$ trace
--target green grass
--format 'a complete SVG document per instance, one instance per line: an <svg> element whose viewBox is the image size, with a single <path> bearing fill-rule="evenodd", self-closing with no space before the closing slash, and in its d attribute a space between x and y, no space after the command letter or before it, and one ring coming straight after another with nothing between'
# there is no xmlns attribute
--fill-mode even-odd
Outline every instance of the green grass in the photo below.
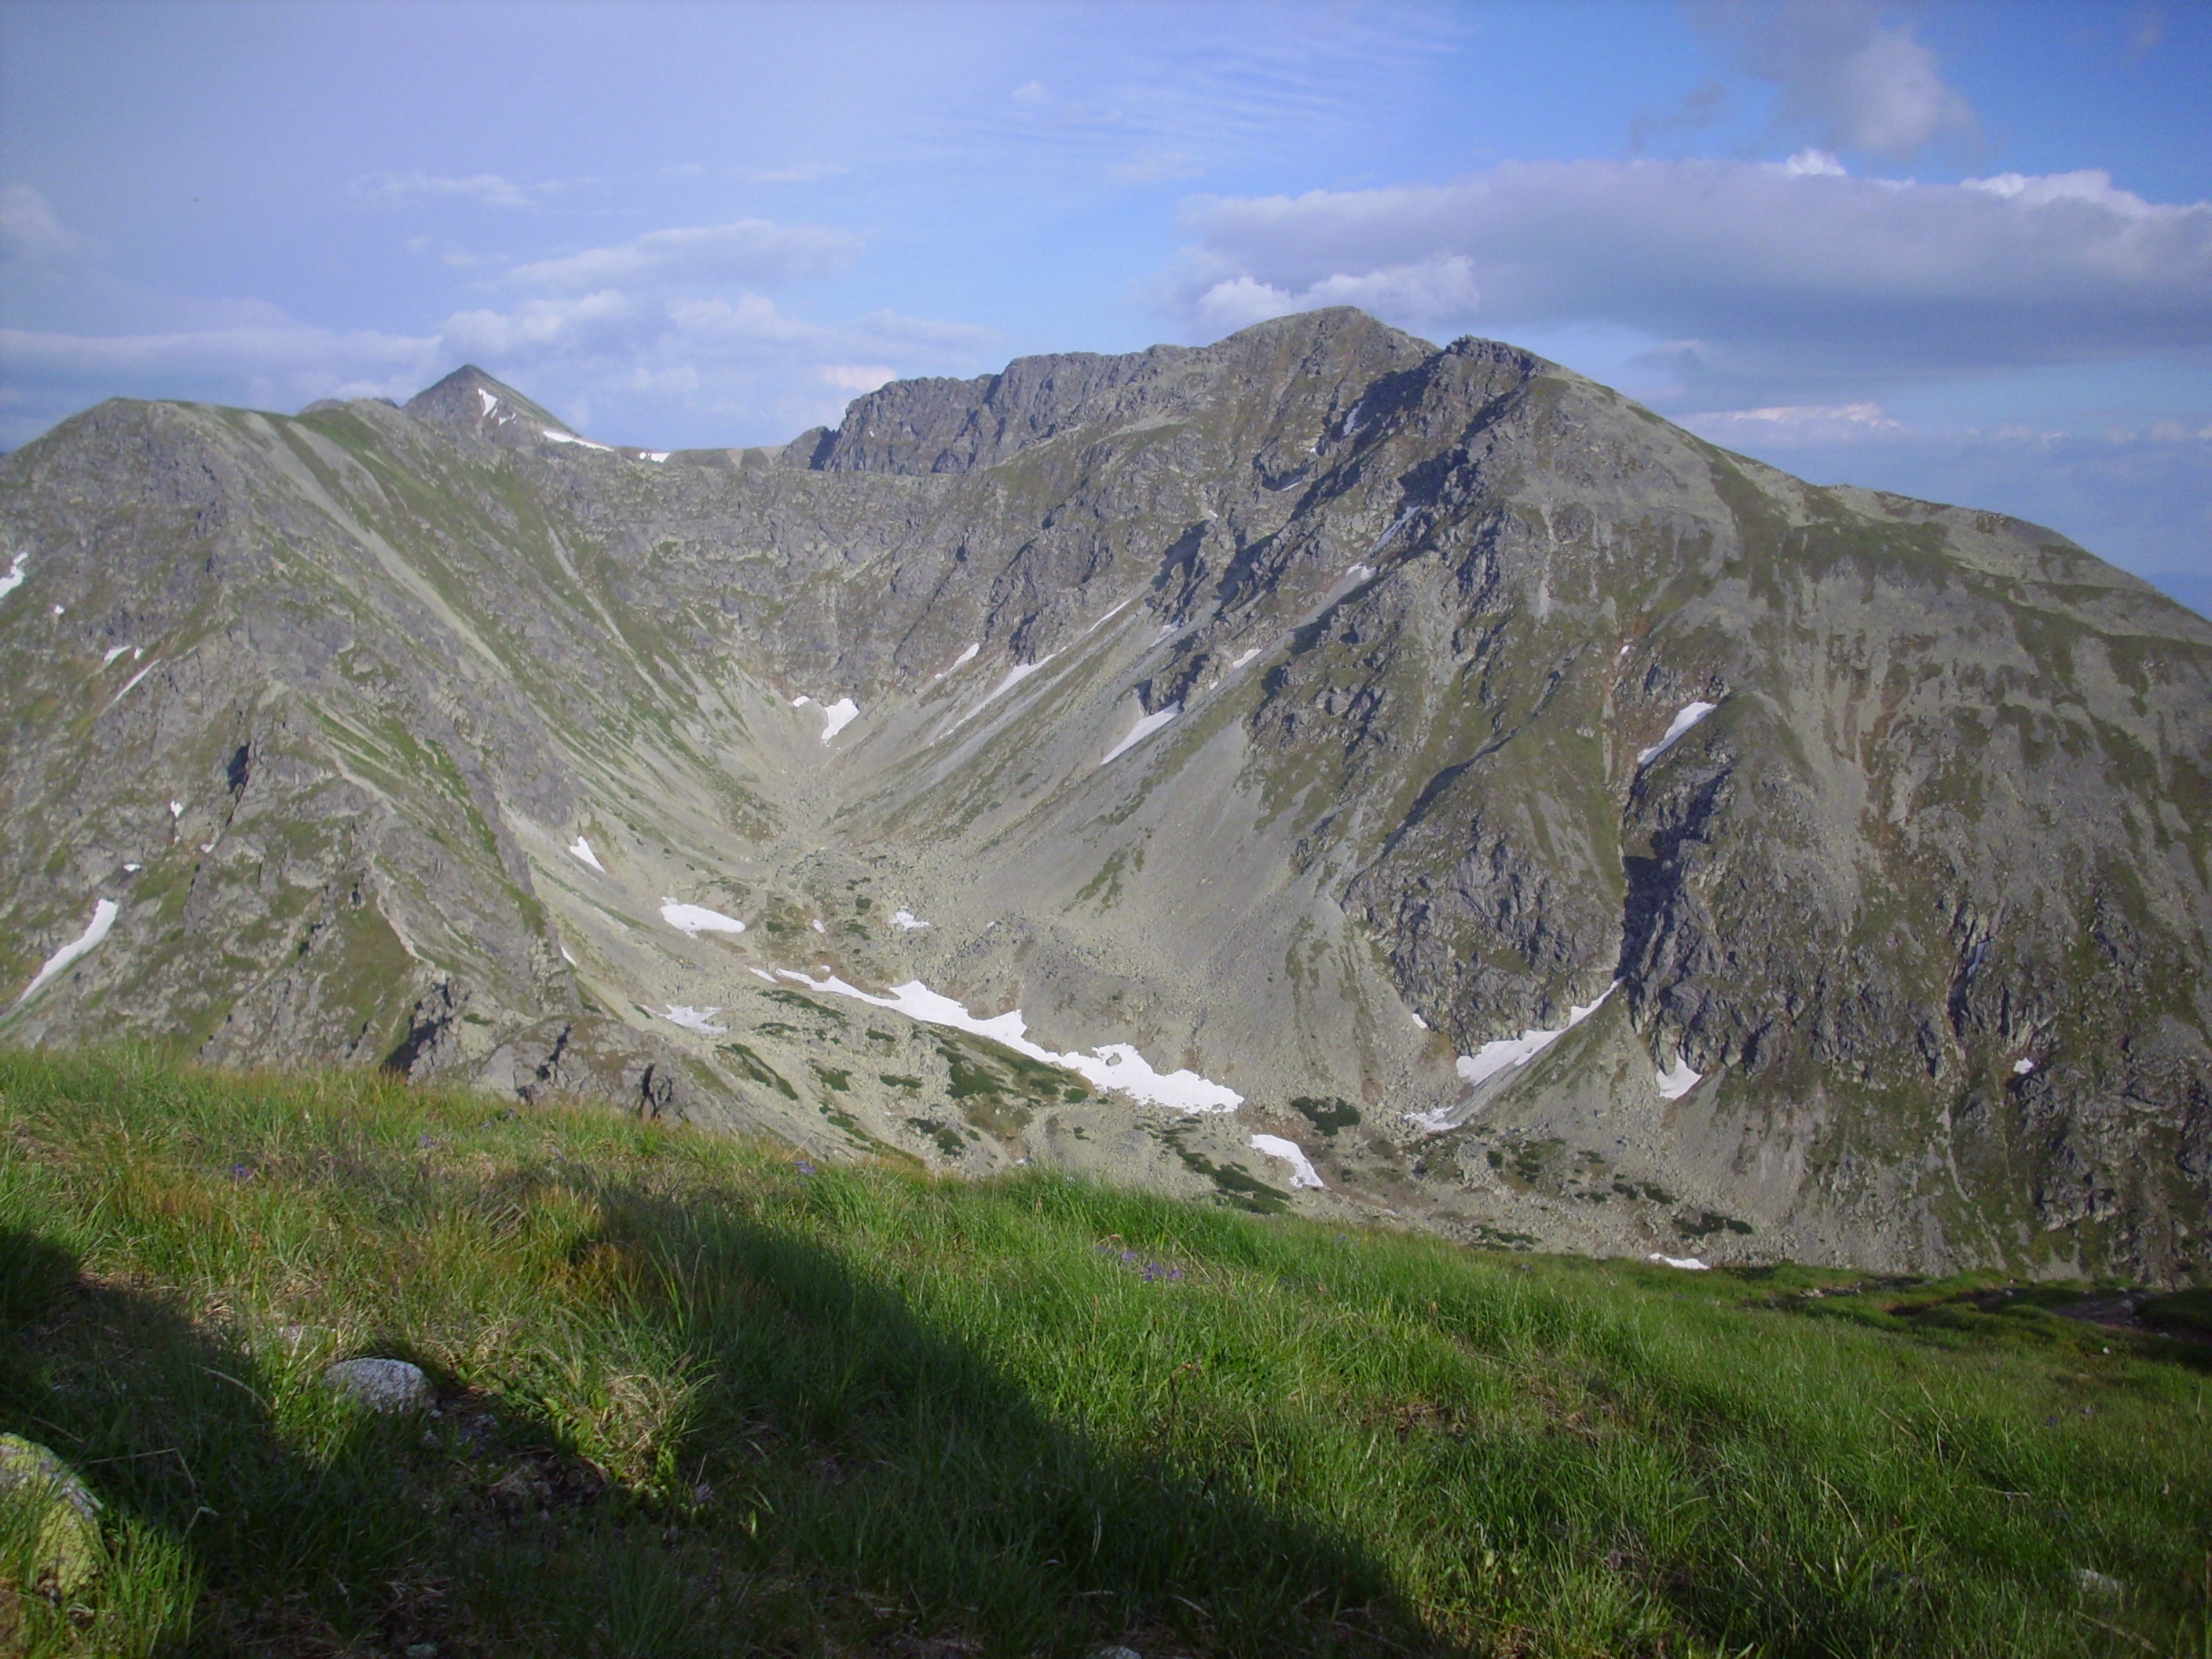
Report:
<svg viewBox="0 0 2212 1659"><path fill-rule="evenodd" d="M2204 1346L2086 1327L1989 1284L1874 1285L1806 1269L1682 1275L1642 1265L1535 1258L1182 1204L1051 1176L962 1185L875 1166L807 1169L790 1154L605 1113L512 1109L363 1077L250 1081L140 1060L0 1054L0 1426L52 1447L101 1498L107 1567L76 1606L7 1591L0 1648L58 1653L694 1655L1079 1655L1121 1641L1145 1654L2207 1655L2212 1453ZM414 1358L443 1395L429 1419L370 1417L321 1386L324 1364L357 1353ZM21 1527L0 1523L0 1577L23 1584Z"/></svg>

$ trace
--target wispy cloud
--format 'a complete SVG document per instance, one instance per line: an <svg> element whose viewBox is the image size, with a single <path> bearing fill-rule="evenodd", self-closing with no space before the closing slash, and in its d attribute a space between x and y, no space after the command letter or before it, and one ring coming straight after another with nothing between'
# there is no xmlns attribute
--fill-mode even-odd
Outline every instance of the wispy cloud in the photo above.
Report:
<svg viewBox="0 0 2212 1659"><path fill-rule="evenodd" d="M574 291L612 284L778 283L835 274L859 257L863 246L860 238L846 232L811 225L784 225L756 217L716 226L678 228L653 231L620 245L584 250L573 254L520 264L509 271L509 279L520 286L554 291Z"/></svg>
<svg viewBox="0 0 2212 1659"><path fill-rule="evenodd" d="M1056 45L1060 70L1015 85L952 124L956 143L1002 167L1010 155L1133 186L1202 174L1216 167L1279 155L1289 134L1303 147L1319 150L1361 130L1376 104L1408 77L1425 73L1440 48L1463 41L1474 27L1447 11L1427 8L1224 5L1173 8L1171 25L1138 42L1127 38L1130 13L1109 7L1073 13ZM1092 31L1112 31L1111 40L1089 39Z"/></svg>
<svg viewBox="0 0 2212 1659"><path fill-rule="evenodd" d="M1702 385L1735 403L1772 404L1843 401L1819 393L1991 369L2124 356L2212 343L2212 203L2154 204L2115 186L2102 172L1991 178L1949 186L1850 177L1826 155L1811 151L1785 164L1655 160L1513 163L1446 185L1194 201L1185 213L1191 240L1160 290L1192 333L1203 337L1277 311L1352 301L1413 328L1443 324L1490 331L1548 325L1616 324L1668 344L1657 354L1688 398Z"/></svg>
<svg viewBox="0 0 2212 1659"><path fill-rule="evenodd" d="M0 188L0 262L15 266L52 264L79 256L89 251L87 241L64 228L43 195L27 185L13 185Z"/></svg>
<svg viewBox="0 0 2212 1659"><path fill-rule="evenodd" d="M357 199L371 204L389 204L416 198L457 198L474 200L488 206L516 210L532 204L532 187L520 185L497 174L487 173L462 177L445 177L415 172L405 174L380 173L356 180L351 188Z"/></svg>
<svg viewBox="0 0 2212 1659"><path fill-rule="evenodd" d="M757 184L806 184L850 174L854 169L844 164L810 161L775 169L748 172L739 174L746 182Z"/></svg>

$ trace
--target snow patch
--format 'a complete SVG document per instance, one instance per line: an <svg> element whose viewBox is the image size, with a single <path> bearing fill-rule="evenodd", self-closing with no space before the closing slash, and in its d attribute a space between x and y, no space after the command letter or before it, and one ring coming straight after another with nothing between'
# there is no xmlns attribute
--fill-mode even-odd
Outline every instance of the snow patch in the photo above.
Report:
<svg viewBox="0 0 2212 1659"><path fill-rule="evenodd" d="M482 403L482 416L489 416L497 409L499 401L496 396L482 387L477 387L478 394Z"/></svg>
<svg viewBox="0 0 2212 1659"><path fill-rule="evenodd" d="M741 934L746 931L746 925L741 921L703 907L681 902L664 896L660 914L668 925L691 938L696 939L702 931Z"/></svg>
<svg viewBox="0 0 2212 1659"><path fill-rule="evenodd" d="M855 702L848 696L822 708L825 723L821 741L826 744L858 716L860 711Z"/></svg>
<svg viewBox="0 0 2212 1659"><path fill-rule="evenodd" d="M790 706L795 708L808 706L813 702L811 696L803 694L792 699Z"/></svg>
<svg viewBox="0 0 2212 1659"><path fill-rule="evenodd" d="M110 706L118 702L158 666L160 659L149 662L127 681L116 695Z"/></svg>
<svg viewBox="0 0 2212 1659"><path fill-rule="evenodd" d="M1295 1190L1303 1188L1324 1189L1324 1183L1306 1156L1296 1143L1284 1138L1265 1134L1254 1134L1250 1139L1250 1146L1267 1156L1290 1163L1293 1168L1289 1185Z"/></svg>
<svg viewBox="0 0 2212 1659"><path fill-rule="evenodd" d="M1000 1042L1029 1057L1074 1073L1098 1089L1127 1094L1140 1102L1189 1114L1231 1112L1243 1103L1241 1095L1187 1069L1164 1074L1158 1073L1132 1044L1105 1044L1087 1055L1054 1053L1027 1039L1025 1021L1019 1008L988 1019L978 1019L962 1005L915 980L895 988L885 997L872 996L841 980L825 968L819 981L795 969L778 969L779 975L817 991L847 997L903 1014L920 1022L961 1030Z"/></svg>
<svg viewBox="0 0 2212 1659"><path fill-rule="evenodd" d="M1102 625L1127 606L1136 596L1133 594L1115 605L1096 619L1085 629L1086 635Z"/></svg>
<svg viewBox="0 0 2212 1659"><path fill-rule="evenodd" d="M1653 1252L1647 1259L1678 1269L1691 1271L1709 1271L1708 1264L1695 1257L1676 1258Z"/></svg>
<svg viewBox="0 0 2212 1659"><path fill-rule="evenodd" d="M1420 1030L1426 1030L1430 1029L1426 1021L1417 1012L1411 1012L1410 1016L1415 1026Z"/></svg>
<svg viewBox="0 0 2212 1659"><path fill-rule="evenodd" d="M1702 1075L1691 1068L1679 1051L1668 1067L1657 1073L1656 1078L1657 1090L1662 1098L1670 1101L1679 1099L1696 1086L1702 1079Z"/></svg>
<svg viewBox="0 0 2212 1659"><path fill-rule="evenodd" d="M20 550L14 556L6 572L0 574L0 599L3 599L22 583L27 574L25 568L27 554Z"/></svg>
<svg viewBox="0 0 2212 1659"><path fill-rule="evenodd" d="M184 809L183 804L180 799L172 799L168 804L168 810L173 820L179 818Z"/></svg>
<svg viewBox="0 0 2212 1659"><path fill-rule="evenodd" d="M2024 1058L2015 1060L2012 1068L2014 1076L2024 1076L2033 1073L2037 1068L2037 1063L2033 1058Z"/></svg>
<svg viewBox="0 0 2212 1659"><path fill-rule="evenodd" d="M669 459L672 452L644 452L640 458L645 460L654 463L664 463Z"/></svg>
<svg viewBox="0 0 2212 1659"><path fill-rule="evenodd" d="M574 445L593 450L611 452L612 447L574 434L557 432L550 428L541 428L541 434L547 441L562 444Z"/></svg>
<svg viewBox="0 0 2212 1659"><path fill-rule="evenodd" d="M944 671L933 677L933 680L940 680L964 665L976 656L980 650L980 642L970 642Z"/></svg>
<svg viewBox="0 0 2212 1659"><path fill-rule="evenodd" d="M823 920L817 917L811 920L810 925L814 932L822 934L826 934L827 930Z"/></svg>
<svg viewBox="0 0 2212 1659"><path fill-rule="evenodd" d="M102 663L103 669L112 665L116 659L131 648L127 645L119 645L108 650L104 653Z"/></svg>
<svg viewBox="0 0 2212 1659"><path fill-rule="evenodd" d="M700 1034L712 1036L727 1034L727 1028L712 1023L712 1018L721 1011L720 1006L695 1007L686 1005L667 1005L662 1018L670 1023Z"/></svg>
<svg viewBox="0 0 2212 1659"><path fill-rule="evenodd" d="M1261 654L1262 647L1255 646L1247 649L1237 656L1230 665L1231 672L1240 669Z"/></svg>
<svg viewBox="0 0 2212 1659"><path fill-rule="evenodd" d="M904 930L916 930L928 927L931 924L915 916L910 911L902 908L894 912L890 920L894 926Z"/></svg>
<svg viewBox="0 0 2212 1659"><path fill-rule="evenodd" d="M1374 576L1376 573L1373 568L1363 562L1353 564L1346 573L1346 579L1355 583L1364 581Z"/></svg>
<svg viewBox="0 0 2212 1659"><path fill-rule="evenodd" d="M1591 1006L1571 1005L1570 1019L1565 1026L1552 1030L1529 1027L1518 1036L1485 1042L1476 1054L1460 1056L1455 1066L1458 1073L1469 1085L1477 1085L1505 1071L1522 1066L1601 1006L1615 987L1611 985Z"/></svg>
<svg viewBox="0 0 2212 1659"><path fill-rule="evenodd" d="M1717 708L1717 703L1694 700L1677 712L1658 744L1639 751L1637 763L1638 769L1647 766L1672 747L1679 739Z"/></svg>
<svg viewBox="0 0 2212 1659"><path fill-rule="evenodd" d="M1519 1036L1486 1042L1474 1054L1459 1056L1455 1066L1458 1075L1472 1090L1505 1071L1522 1066L1602 1006L1618 984L1617 980L1589 1006L1571 1005L1569 1021L1556 1030L1529 1027ZM1454 1119L1462 1103L1454 1103L1429 1112L1408 1115L1410 1121L1434 1134L1455 1127Z"/></svg>
<svg viewBox="0 0 2212 1659"><path fill-rule="evenodd" d="M126 862L122 866L126 873L137 873L143 868L143 864L136 862Z"/></svg>
<svg viewBox="0 0 2212 1659"><path fill-rule="evenodd" d="M580 965L577 959L564 943L561 947L561 953L563 960L572 966Z"/></svg>
<svg viewBox="0 0 2212 1659"><path fill-rule="evenodd" d="M1177 717L1182 711L1180 702L1166 704L1160 709L1139 718L1127 735L1104 755L1098 764L1103 767Z"/></svg>
<svg viewBox="0 0 2212 1659"><path fill-rule="evenodd" d="M1050 653L1035 662L1014 665L980 701L954 720L950 730L955 730L981 713L1006 692L1049 662L1058 653Z"/></svg>
<svg viewBox="0 0 2212 1659"><path fill-rule="evenodd" d="M775 975L756 966L749 966L747 970L757 977L772 984L775 983Z"/></svg>
<svg viewBox="0 0 2212 1659"><path fill-rule="evenodd" d="M1410 506L1401 511L1392 521L1371 547L1368 557L1376 557L1413 517L1418 509Z"/></svg>
<svg viewBox="0 0 2212 1659"><path fill-rule="evenodd" d="M82 934L52 954L30 983L16 1000L17 1007L26 1003L43 988L106 939L120 910L116 902L104 898L97 900L94 916Z"/></svg>
<svg viewBox="0 0 2212 1659"><path fill-rule="evenodd" d="M566 850L580 862L603 874L606 872L586 837L580 834Z"/></svg>

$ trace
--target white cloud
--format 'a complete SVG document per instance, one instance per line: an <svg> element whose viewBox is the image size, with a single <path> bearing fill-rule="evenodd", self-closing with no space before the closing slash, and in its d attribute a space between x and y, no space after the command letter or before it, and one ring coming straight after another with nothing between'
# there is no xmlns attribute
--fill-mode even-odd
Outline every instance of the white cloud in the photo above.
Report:
<svg viewBox="0 0 2212 1659"><path fill-rule="evenodd" d="M1846 177L1848 171L1832 152L1809 148L1794 154L1779 165L1779 170L1790 177L1819 176Z"/></svg>
<svg viewBox="0 0 2212 1659"><path fill-rule="evenodd" d="M0 360L11 380L35 395L9 400L15 404L0 422L0 444L21 444L40 434L60 415L121 390L134 395L210 396L210 382L229 388L224 396L260 406L294 408L326 396L380 396L402 399L433 379L441 362L440 340L365 331L335 331L305 324L264 306L264 319L249 325L111 335L0 329Z"/></svg>
<svg viewBox="0 0 2212 1659"><path fill-rule="evenodd" d="M1840 403L1883 383L2026 364L2089 360L2212 344L2212 203L2151 204L2094 172L1936 185L1849 177L1820 155L1784 164L1649 160L1509 163L1449 184L1194 201L1184 221L1194 239L1163 283L1166 301L1200 337L1287 310L1351 301L1411 328L1474 327L1487 331L1610 324L1678 343L1668 362L1687 384L1707 382L1731 403Z"/></svg>
<svg viewBox="0 0 2212 1659"><path fill-rule="evenodd" d="M1822 147L1905 161L1946 141L1971 142L1977 125L1969 100L1944 81L1933 52L1917 39L1911 22L1894 21L1895 5L1878 0L1711 0L1696 9L1711 30L1729 43L1741 70L1775 86L1779 94L1774 119L1778 130L1810 133Z"/></svg>
<svg viewBox="0 0 2212 1659"><path fill-rule="evenodd" d="M848 399L903 374L968 368L996 337L973 326L879 313L842 325L821 324L785 310L766 295L750 293L705 297L605 289L583 295L535 297L508 308L467 310L447 319L439 345L442 362L475 361L564 410L617 408L639 424L637 441L660 441L647 423L679 409L744 416L757 440L837 421Z"/></svg>
<svg viewBox="0 0 2212 1659"><path fill-rule="evenodd" d="M412 197L455 197L470 198L494 207L519 208L530 205L531 198L526 188L495 173L480 173L465 177L443 177L416 172L403 175L380 173L355 182L354 194L362 200L381 204L393 204Z"/></svg>
<svg viewBox="0 0 2212 1659"><path fill-rule="evenodd" d="M1356 274L1332 273L1295 293L1243 275L1218 283L1192 301L1191 317L1205 332L1224 333L1289 313L1333 306L1354 306L1413 328L1472 315L1480 301L1469 262L1464 256L1444 253L1415 264Z"/></svg>
<svg viewBox="0 0 2212 1659"><path fill-rule="evenodd" d="M854 170L847 165L824 162L806 162L777 169L751 172L742 174L747 182L757 184L806 184L848 174Z"/></svg>
<svg viewBox="0 0 2212 1659"><path fill-rule="evenodd" d="M872 392L897 377L896 371L885 365L832 364L820 365L816 373L829 385L858 395Z"/></svg>
<svg viewBox="0 0 2212 1659"><path fill-rule="evenodd" d="M441 332L446 343L462 356L510 358L519 354L577 350L598 345L617 345L631 334L642 310L617 290L606 289L568 299L527 301L508 313L483 308L459 313L447 319Z"/></svg>
<svg viewBox="0 0 2212 1659"><path fill-rule="evenodd" d="M21 184L0 187L0 261L10 264L47 264L76 256L85 250L83 240L64 227L41 193Z"/></svg>
<svg viewBox="0 0 2212 1659"><path fill-rule="evenodd" d="M15 368L69 377L191 373L218 369L316 381L338 376L363 377L380 386L396 374L403 382L432 363L437 341L363 331L338 331L289 321L287 325L111 336L0 330L0 356Z"/></svg>
<svg viewBox="0 0 2212 1659"><path fill-rule="evenodd" d="M1675 416L1679 423L1718 443L1735 447L1754 445L1770 447L1827 445L1870 437L1894 435L1904 429L1901 422L1886 414L1878 403L1861 402L1838 405L1778 406L1689 414Z"/></svg>
<svg viewBox="0 0 2212 1659"><path fill-rule="evenodd" d="M522 286L559 291L640 283L775 283L831 275L848 265L861 252L861 240L846 232L810 225L786 226L763 219L747 219L718 226L680 228L653 231L620 246L596 248L514 267L509 279Z"/></svg>

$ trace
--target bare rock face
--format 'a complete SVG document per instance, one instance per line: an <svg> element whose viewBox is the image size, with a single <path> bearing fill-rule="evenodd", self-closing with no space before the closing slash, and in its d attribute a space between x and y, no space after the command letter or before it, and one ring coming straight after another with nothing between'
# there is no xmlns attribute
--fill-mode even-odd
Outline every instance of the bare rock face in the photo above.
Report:
<svg viewBox="0 0 2212 1659"><path fill-rule="evenodd" d="M363 1064L785 1136L811 1157L872 1152L969 1172L1045 1161L1260 1206L1397 1217L1468 1238L1735 1261L1785 1255L1892 1268L2115 1269L2169 1280L2205 1271L2212 1154L2212 625L2049 532L2000 517L1802 482L1714 447L1570 372L1495 342L1433 346L1339 310L1279 319L1204 349L1024 359L981 380L894 382L784 449L665 453L599 447L478 370L463 369L408 404L319 404L297 417L173 404L104 404L0 463L0 656L17 691L0 781L0 1036L42 1043L132 1032L222 1063ZM1257 1139L1299 1145L1326 1184L1300 1188Z"/></svg>

